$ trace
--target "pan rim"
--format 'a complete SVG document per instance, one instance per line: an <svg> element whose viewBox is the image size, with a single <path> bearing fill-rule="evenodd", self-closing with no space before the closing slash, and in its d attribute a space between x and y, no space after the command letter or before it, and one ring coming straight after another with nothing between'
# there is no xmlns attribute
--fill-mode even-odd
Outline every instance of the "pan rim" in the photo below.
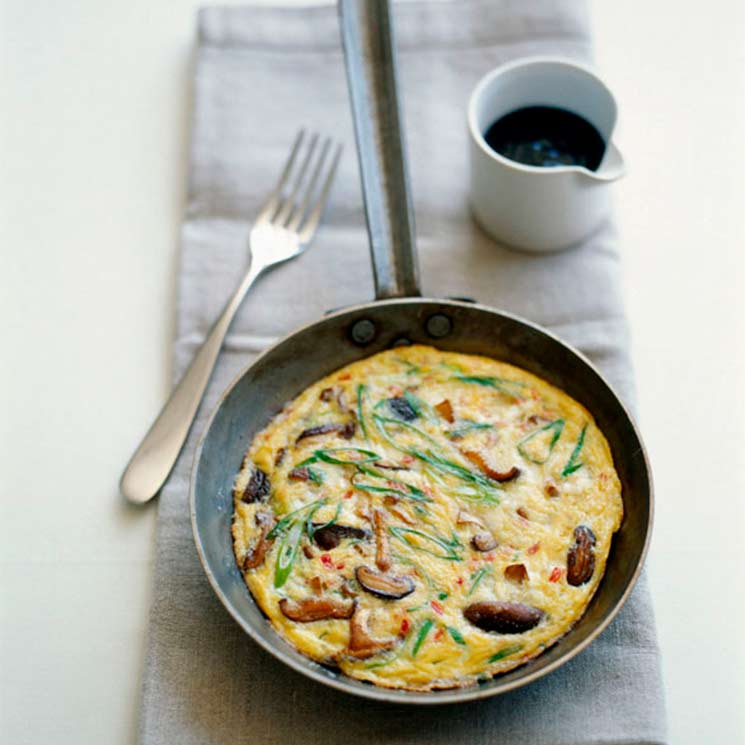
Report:
<svg viewBox="0 0 745 745"><path fill-rule="evenodd" d="M392 704L425 705L438 705L480 700L518 689L543 677L561 667L579 654L605 631L626 603L637 583L648 554L654 522L654 483L647 450L636 423L620 396L595 365L581 352L549 330L520 316L479 303L429 297L405 297L380 300L344 307L296 328L271 345L235 375L216 402L199 437L192 461L189 486L189 507L193 538L201 565L214 592L230 615L249 637L271 655L294 670L317 682L351 695ZM508 318L552 339L573 353L601 380L626 416L639 443L649 487L648 516L643 544L630 580L606 617L581 640L570 647L555 660L539 669L530 670L530 662L514 670L523 670L527 673L500 685L499 677L490 679L497 682L492 685L451 688L423 692L372 685L357 686L360 682L341 673L339 678L328 677L316 668L319 664L300 653L302 660L297 660L271 644L233 606L214 576L202 542L196 514L196 481L205 441L223 404L244 376L277 348L298 336L312 331L314 327L348 314L363 312L371 308L402 304L427 304L448 305L465 309L474 309ZM277 633L268 621L263 619L270 629Z"/></svg>

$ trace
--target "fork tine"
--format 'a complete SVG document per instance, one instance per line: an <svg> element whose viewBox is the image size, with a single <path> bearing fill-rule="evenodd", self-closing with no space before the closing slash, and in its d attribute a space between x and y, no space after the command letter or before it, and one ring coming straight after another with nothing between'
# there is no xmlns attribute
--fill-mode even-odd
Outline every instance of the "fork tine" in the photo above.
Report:
<svg viewBox="0 0 745 745"><path fill-rule="evenodd" d="M279 210L272 220L272 222L278 225L283 225L292 211L295 205L296 199L299 193L307 171L315 151L319 137L318 133L314 133L311 138L308 150L302 162L294 179L294 183L287 198L281 201Z"/></svg>
<svg viewBox="0 0 745 745"><path fill-rule="evenodd" d="M262 206L257 216L254 221L254 225L269 220L275 213L279 204L280 197L285 186L302 143L305 137L305 130L301 129L296 136L289 155L276 186Z"/></svg>
<svg viewBox="0 0 745 745"><path fill-rule="evenodd" d="M297 206L289 217L285 227L292 232L296 231L301 221L307 210L314 193L328 153L332 143L331 137L327 137L323 143L321 151L310 179L306 187L304 196L299 206Z"/></svg>
<svg viewBox="0 0 745 745"><path fill-rule="evenodd" d="M338 144L335 149L329 170L318 198L312 208L307 218L301 227L298 235L301 243L306 243L310 241L314 235L320 221L329 196L337 168L343 149L343 144Z"/></svg>

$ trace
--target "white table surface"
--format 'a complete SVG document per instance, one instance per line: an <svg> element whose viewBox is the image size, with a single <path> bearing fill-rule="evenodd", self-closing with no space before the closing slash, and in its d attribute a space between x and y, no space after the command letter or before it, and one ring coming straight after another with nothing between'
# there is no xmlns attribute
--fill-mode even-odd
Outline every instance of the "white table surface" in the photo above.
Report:
<svg viewBox="0 0 745 745"><path fill-rule="evenodd" d="M0 241L0 302L3 321L0 427L0 740L5 743L133 743L152 569L155 509L128 508L116 494L119 472L168 391L178 225L184 199L194 1L3 0L0 24L2 57L0 95L0 203L3 207ZM622 121L619 141L630 162L630 174L618 189L618 212L623 234L627 304L633 327L642 423L654 466L658 499L656 527L649 565L664 662L673 743L743 743L745 728L744 562L745 426L745 14L741 0L712 3L592 0L600 70L619 97Z"/></svg>

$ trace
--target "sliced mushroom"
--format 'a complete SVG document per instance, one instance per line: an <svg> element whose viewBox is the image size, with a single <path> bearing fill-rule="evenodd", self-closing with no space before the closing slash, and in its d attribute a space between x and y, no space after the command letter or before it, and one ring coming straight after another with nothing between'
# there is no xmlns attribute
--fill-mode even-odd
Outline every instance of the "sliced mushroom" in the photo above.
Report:
<svg viewBox="0 0 745 745"><path fill-rule="evenodd" d="M320 576L315 575L308 579L307 583L312 590L316 595L320 595L325 588L325 584L322 580Z"/></svg>
<svg viewBox="0 0 745 745"><path fill-rule="evenodd" d="M270 481L268 476L264 471L257 467L253 471L248 483L241 497L242 501L248 503L254 503L260 501L264 501L269 494L271 489Z"/></svg>
<svg viewBox="0 0 745 745"><path fill-rule="evenodd" d="M391 410L397 418L406 421L412 421L418 418L418 414L406 398L402 396L398 396L393 398L388 399L388 404Z"/></svg>
<svg viewBox="0 0 745 745"><path fill-rule="evenodd" d="M333 549L339 546L342 541L346 539L356 539L365 540L371 537L369 532L361 528L341 524L325 525L321 523L313 523L314 527L317 528L313 534L313 539L320 548L326 551Z"/></svg>
<svg viewBox="0 0 745 745"><path fill-rule="evenodd" d="M524 564L520 563L521 564L515 564L509 565L505 568L504 573L505 577L510 581L517 584L522 584L527 581L528 581L529 577L527 569Z"/></svg>
<svg viewBox="0 0 745 745"><path fill-rule="evenodd" d="M320 393L319 398L321 401L328 402L335 400L339 408L342 413L350 413L343 386L326 387Z"/></svg>
<svg viewBox="0 0 745 745"><path fill-rule="evenodd" d="M266 553L272 545L273 540L267 540L267 536L275 523L275 518L272 513L260 511L256 513L255 518L256 525L261 529L259 536L252 548L246 552L243 562L242 567L244 571L255 569L262 564Z"/></svg>
<svg viewBox="0 0 745 745"><path fill-rule="evenodd" d="M363 565L356 568L355 575L358 582L363 589L376 596L385 599L400 599L409 595L415 590L415 583L410 577L385 574L377 572Z"/></svg>
<svg viewBox="0 0 745 745"><path fill-rule="evenodd" d="M394 464L390 464L382 461L378 461L374 464L376 468L385 470L398 471L407 471L411 469L406 466Z"/></svg>
<svg viewBox="0 0 745 745"><path fill-rule="evenodd" d="M296 622L304 623L327 619L347 619L353 616L356 606L355 600L343 601L331 598L308 598L300 600L291 600L283 597L279 602L280 611L289 619Z"/></svg>
<svg viewBox="0 0 745 745"><path fill-rule="evenodd" d="M350 621L350 629L349 642L345 652L347 656L359 659L366 659L387 650L392 648L395 642L393 639L383 641L374 639L370 635L367 627L370 611L366 610L357 609Z"/></svg>
<svg viewBox="0 0 745 745"><path fill-rule="evenodd" d="M274 463L275 467L280 466L283 461L286 454L287 449L284 447L280 447L277 451L275 455Z"/></svg>
<svg viewBox="0 0 745 745"><path fill-rule="evenodd" d="M417 524L417 520L415 519L399 506L394 504L388 507L389 511L403 522L408 525L413 526Z"/></svg>
<svg viewBox="0 0 745 745"><path fill-rule="evenodd" d="M376 566L382 571L387 571L391 565L390 549L387 531L387 520L385 512L380 509L373 510L373 524L376 543Z"/></svg>
<svg viewBox="0 0 745 745"><path fill-rule="evenodd" d="M559 491L556 485L552 482L547 482L544 489L546 496L551 498L555 497L559 495Z"/></svg>
<svg viewBox="0 0 745 745"><path fill-rule="evenodd" d="M296 467L291 470L288 474L287 479L293 481L307 481L311 480L311 470L306 466L304 467Z"/></svg>
<svg viewBox="0 0 745 745"><path fill-rule="evenodd" d="M344 423L328 423L303 430L297 437L296 442L299 442L304 439L334 433L345 439L351 439L354 435L356 427L355 422L351 421Z"/></svg>
<svg viewBox="0 0 745 745"><path fill-rule="evenodd" d="M456 520L457 525L473 524L483 528L483 523L477 518L466 511L461 509L458 513Z"/></svg>
<svg viewBox="0 0 745 745"><path fill-rule="evenodd" d="M529 514L525 508L521 507L516 509L516 513L521 517L526 520L529 520Z"/></svg>
<svg viewBox="0 0 745 745"><path fill-rule="evenodd" d="M589 581L594 573L595 565L595 559L594 548L596 544L596 538L592 530L588 526L581 525L574 528L574 544L569 548L567 558L567 581L569 585L579 586Z"/></svg>
<svg viewBox="0 0 745 745"><path fill-rule="evenodd" d="M342 583L339 589L342 594L343 595L348 598L355 598L357 595L355 588L351 581L346 578Z"/></svg>
<svg viewBox="0 0 745 745"><path fill-rule="evenodd" d="M545 615L544 611L519 602L491 601L479 601L471 604L464 609L464 617L475 626L485 631L507 634L514 633L522 633L535 627Z"/></svg>
<svg viewBox="0 0 745 745"><path fill-rule="evenodd" d="M497 542L491 533L485 531L478 533L472 537L471 544L474 549L481 552L487 552L493 550L498 546Z"/></svg>
<svg viewBox="0 0 745 745"><path fill-rule="evenodd" d="M454 423L454 417L452 405L448 399L444 399L444 400L434 406L434 408L438 415L450 423Z"/></svg>
<svg viewBox="0 0 745 745"><path fill-rule="evenodd" d="M464 456L481 470L485 474L490 478L498 482L502 483L513 480L519 476L521 471L517 466L513 466L508 470L503 472L495 469L490 466L479 452L466 450L462 452Z"/></svg>

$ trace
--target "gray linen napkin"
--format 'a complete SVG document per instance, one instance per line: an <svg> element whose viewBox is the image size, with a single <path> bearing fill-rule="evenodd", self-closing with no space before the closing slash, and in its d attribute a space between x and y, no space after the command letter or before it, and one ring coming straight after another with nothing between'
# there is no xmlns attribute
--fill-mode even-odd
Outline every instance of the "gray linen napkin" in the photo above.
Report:
<svg viewBox="0 0 745 745"><path fill-rule="evenodd" d="M159 503L154 593L145 664L140 734L145 745L204 743L430 743L505 743L509 745L580 745L590 743L664 743L664 710L652 608L644 576L618 618L593 645L560 670L519 691L479 703L433 708L397 707L359 700L309 681L270 657L241 632L215 597L197 560L188 517L187 490L195 443L216 400L233 376L273 339L328 309L371 299L373 289L335 9L323 8L209 8L200 12L188 208L182 239L175 372L179 376L246 265L249 221L275 178L297 129L304 124L344 139L348 143L327 219L309 253L262 279L246 302L228 340L196 426ZM505 60L531 54L553 54L587 60L590 52L586 7L576 0L462 0L454 3L418 2L395 7L400 64L424 293L435 296L468 296L511 311L551 328L595 360L628 402L633 396L626 324L621 300L617 235L610 224L576 250L551 256L533 256L507 251L476 229L468 212L465 110L468 94L482 74Z"/></svg>

